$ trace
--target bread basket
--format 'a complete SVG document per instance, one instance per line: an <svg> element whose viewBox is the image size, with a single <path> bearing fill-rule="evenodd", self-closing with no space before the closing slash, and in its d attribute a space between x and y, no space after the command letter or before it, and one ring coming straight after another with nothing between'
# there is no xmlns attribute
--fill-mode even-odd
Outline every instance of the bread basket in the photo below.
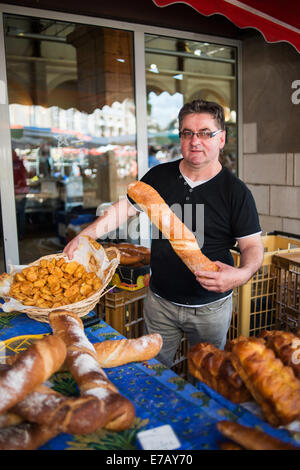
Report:
<svg viewBox="0 0 300 470"><path fill-rule="evenodd" d="M21 304L18 308L18 311L26 314L30 318L42 322L49 323L48 316L51 311L58 310L67 310L81 317L87 315L97 304L102 296L112 288L108 287L119 263L120 257L120 253L118 249L114 247L109 247L104 250L106 256L110 262L108 267L104 272L104 279L101 287L89 297L81 301L75 303L53 308L45 308L29 306L24 306L23 309ZM58 254L55 254L44 256L29 264L28 267L38 265L41 260L48 260L64 258L67 262L68 259L66 255L62 253ZM4 301L9 301L8 297L3 296Z"/></svg>

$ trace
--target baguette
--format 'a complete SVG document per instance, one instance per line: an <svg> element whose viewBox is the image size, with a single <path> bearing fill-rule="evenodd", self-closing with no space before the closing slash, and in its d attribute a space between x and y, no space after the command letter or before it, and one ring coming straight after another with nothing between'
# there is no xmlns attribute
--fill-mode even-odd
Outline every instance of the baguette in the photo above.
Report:
<svg viewBox="0 0 300 470"><path fill-rule="evenodd" d="M105 373L98 363L96 350L85 335L82 321L77 315L67 311L59 310L53 311L49 314L49 321L54 333L60 337L66 343L67 351L66 364L71 374L77 383L82 397L96 397L98 400L98 407L92 418L96 429L103 427L113 430L123 430L128 428L131 424L135 416L135 411L132 403L118 392L117 388L110 382Z"/></svg>
<svg viewBox="0 0 300 470"><path fill-rule="evenodd" d="M66 347L63 341L55 335L45 337L31 345L27 350L19 354L13 364L9 369L3 371L0 376L0 414L11 408L21 400L37 386L45 381L55 372L61 367L66 357Z"/></svg>
<svg viewBox="0 0 300 470"><path fill-rule="evenodd" d="M236 422L225 421L221 421L217 423L217 428L222 434L236 443L240 445L245 449L250 450L300 450L300 448L288 443L286 443L274 437L269 435L261 430L242 425Z"/></svg>
<svg viewBox="0 0 300 470"><path fill-rule="evenodd" d="M233 366L230 353L222 350L220 350L210 343L198 343L189 350L188 355L188 365L190 373L199 380L203 382L211 388L219 393L234 403L240 403L248 401L251 399L251 395Z"/></svg>
<svg viewBox="0 0 300 470"><path fill-rule="evenodd" d="M34 423L21 423L21 424L14 426L7 427L0 430L0 450L34 450L40 447L48 441L56 436L59 432L54 428L50 428L47 426L41 425Z"/></svg>
<svg viewBox="0 0 300 470"><path fill-rule="evenodd" d="M149 185L141 181L138 181L128 186L128 194L148 215L151 221L169 241L172 247L175 252L189 269L194 273L199 270L212 271L219 271L217 265L206 257L199 248L197 241L193 233L187 228L170 208L156 190Z"/></svg>
<svg viewBox="0 0 300 470"><path fill-rule="evenodd" d="M295 376L291 368L284 365L280 359L276 358L274 352L268 348L261 342L249 339L237 343L233 346L232 355L232 361L235 368L253 397L260 406L264 414L267 421L274 426L284 425L300 418L300 382Z"/></svg>
<svg viewBox="0 0 300 470"><path fill-rule="evenodd" d="M158 354L162 346L162 338L159 334L155 334L145 335L139 338L133 339L109 340L94 344L97 355L98 362L102 368L109 368L119 366L131 362L146 361L151 359Z"/></svg>

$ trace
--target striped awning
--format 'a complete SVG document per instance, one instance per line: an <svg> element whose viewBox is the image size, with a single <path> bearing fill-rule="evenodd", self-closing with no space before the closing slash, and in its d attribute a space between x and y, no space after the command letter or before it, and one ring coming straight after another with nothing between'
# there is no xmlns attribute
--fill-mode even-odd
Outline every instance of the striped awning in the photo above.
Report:
<svg viewBox="0 0 300 470"><path fill-rule="evenodd" d="M157 7L163 7L177 3L189 5L202 15L209 16L216 14L224 16L240 28L254 28L260 31L266 41L271 43L282 42L287 42L291 44L300 52L300 0L208 0L153 0Z"/></svg>

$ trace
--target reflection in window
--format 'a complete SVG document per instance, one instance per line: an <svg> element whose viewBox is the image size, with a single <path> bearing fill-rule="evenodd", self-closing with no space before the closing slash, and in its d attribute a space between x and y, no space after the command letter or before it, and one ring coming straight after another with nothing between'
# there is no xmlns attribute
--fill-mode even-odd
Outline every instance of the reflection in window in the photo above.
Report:
<svg viewBox="0 0 300 470"><path fill-rule="evenodd" d="M220 157L222 163L233 171L237 173L237 140L236 117L236 53L235 48L211 43L171 38L147 34L145 38L148 119L149 165L171 160L180 157L180 143L178 137L178 125L177 118L179 110L184 103L197 99L217 102L223 106L225 112L227 140L224 150Z"/></svg>
<svg viewBox="0 0 300 470"><path fill-rule="evenodd" d="M40 255L52 253L66 243L69 221L79 219L90 221L95 217L98 206L113 202L125 195L128 184L137 178L136 132L133 69L133 54L132 33L113 29L76 24L48 19L6 15L4 23L10 121L12 147L18 163L24 166L26 173L26 192L20 196L17 191L17 181L15 176L16 211L18 215L18 200L22 198L22 217L18 219L21 262L28 262L28 256L33 256L32 250L27 257L22 239L39 239L33 243L41 249ZM52 245L45 246L51 238ZM59 246L52 246L58 240Z"/></svg>

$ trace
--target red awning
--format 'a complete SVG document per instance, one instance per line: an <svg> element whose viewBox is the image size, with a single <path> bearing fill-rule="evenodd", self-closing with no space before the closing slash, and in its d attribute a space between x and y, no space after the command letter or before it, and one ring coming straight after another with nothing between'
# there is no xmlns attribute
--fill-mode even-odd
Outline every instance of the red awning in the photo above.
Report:
<svg viewBox="0 0 300 470"><path fill-rule="evenodd" d="M206 16L210 16L216 14L221 14L231 21L240 28L254 28L259 30L267 42L287 42L291 44L300 52L300 4L299 0L226 0L187 0L183 1L177 0L152 0L158 7L164 7L172 4L183 3L192 7L200 13Z"/></svg>

